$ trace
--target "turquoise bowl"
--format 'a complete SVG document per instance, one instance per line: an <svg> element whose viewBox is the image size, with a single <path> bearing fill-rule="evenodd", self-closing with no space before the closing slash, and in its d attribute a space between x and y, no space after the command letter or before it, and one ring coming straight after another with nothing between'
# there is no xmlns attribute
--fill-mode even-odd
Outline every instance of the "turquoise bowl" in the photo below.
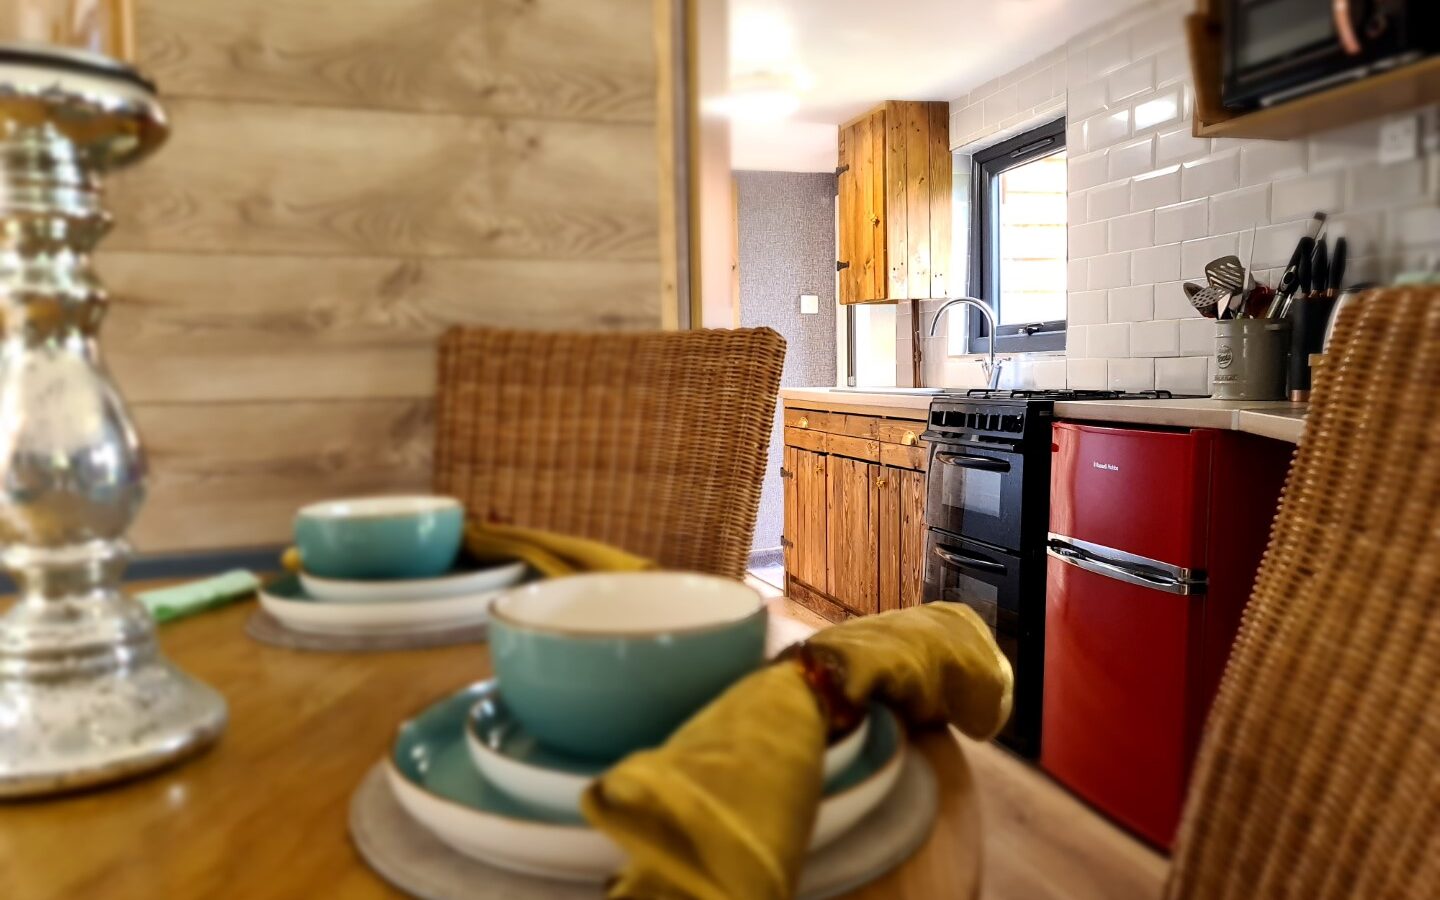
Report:
<svg viewBox="0 0 1440 900"><path fill-rule="evenodd" d="M490 610L489 641L494 668L508 707L528 732L553 749L596 760L613 761L633 751L658 745L692 714L763 662L768 616L758 593L735 580L698 574L650 572L592 574L536 582L497 598Z"/></svg>
<svg viewBox="0 0 1440 900"><path fill-rule="evenodd" d="M294 537L305 571L324 578L356 580L413 579L443 575L453 567L463 541L464 509L457 499L439 496L380 496L329 501L306 506L299 511L294 522Z"/></svg>

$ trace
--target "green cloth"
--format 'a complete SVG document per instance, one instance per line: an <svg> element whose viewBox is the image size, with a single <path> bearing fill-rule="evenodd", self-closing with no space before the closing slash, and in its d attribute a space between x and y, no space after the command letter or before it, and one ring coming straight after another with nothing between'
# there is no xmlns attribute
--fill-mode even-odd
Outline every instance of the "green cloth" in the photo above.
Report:
<svg viewBox="0 0 1440 900"><path fill-rule="evenodd" d="M246 570L238 569L208 578L141 593L136 596L137 600L148 609L157 622L164 623L222 606L255 592L260 586L259 577Z"/></svg>

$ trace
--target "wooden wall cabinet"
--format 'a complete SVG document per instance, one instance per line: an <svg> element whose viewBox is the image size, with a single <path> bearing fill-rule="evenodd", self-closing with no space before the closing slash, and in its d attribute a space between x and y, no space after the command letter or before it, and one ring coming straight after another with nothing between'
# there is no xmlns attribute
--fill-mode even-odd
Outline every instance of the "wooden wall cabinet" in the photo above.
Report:
<svg viewBox="0 0 1440 900"><path fill-rule="evenodd" d="M924 421L793 408L787 404L785 414L784 485L784 546L787 592L793 599L833 621L920 604L923 584L924 523L926 447L918 440Z"/></svg>
<svg viewBox="0 0 1440 900"><path fill-rule="evenodd" d="M854 303L949 297L948 274L951 250L952 159L949 144L949 104L944 102L891 101L840 127L838 150L838 251L840 303Z"/></svg>

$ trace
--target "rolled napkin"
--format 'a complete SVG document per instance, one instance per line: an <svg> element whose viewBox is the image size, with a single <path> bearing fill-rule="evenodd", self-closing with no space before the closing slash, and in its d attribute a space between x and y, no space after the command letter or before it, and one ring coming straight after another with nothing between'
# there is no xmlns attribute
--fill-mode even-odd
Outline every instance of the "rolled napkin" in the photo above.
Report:
<svg viewBox="0 0 1440 900"><path fill-rule="evenodd" d="M609 889L611 898L784 900L794 895L821 794L826 734L850 726L871 697L886 701L912 725L950 723L977 740L993 737L1009 718L1014 674L987 626L973 610L959 603L933 603L836 625L787 650L776 663L748 676L688 721L659 749L631 754L594 783L582 797L582 811L590 823L616 840L630 858Z"/></svg>
<svg viewBox="0 0 1440 900"><path fill-rule="evenodd" d="M587 572L615 572L640 571L656 567L652 561L601 542L537 529L472 519L466 525L465 548L473 558L485 562L524 561L546 578Z"/></svg>
<svg viewBox="0 0 1440 900"><path fill-rule="evenodd" d="M218 607L252 594L258 589L260 582L256 575L246 570L234 570L212 577L137 594L136 599L147 608L157 622L164 623Z"/></svg>

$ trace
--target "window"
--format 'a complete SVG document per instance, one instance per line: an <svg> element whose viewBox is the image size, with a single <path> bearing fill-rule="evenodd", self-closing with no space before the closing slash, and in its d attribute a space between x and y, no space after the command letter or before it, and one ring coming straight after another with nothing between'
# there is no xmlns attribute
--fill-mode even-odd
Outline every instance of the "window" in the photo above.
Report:
<svg viewBox="0 0 1440 900"><path fill-rule="evenodd" d="M971 295L988 301L997 320L996 349L1008 352L1059 350L1065 347L1067 240L1067 187L1064 119L1060 119L973 155L969 288ZM982 352L988 343L986 324L978 312L970 311L969 352Z"/></svg>

